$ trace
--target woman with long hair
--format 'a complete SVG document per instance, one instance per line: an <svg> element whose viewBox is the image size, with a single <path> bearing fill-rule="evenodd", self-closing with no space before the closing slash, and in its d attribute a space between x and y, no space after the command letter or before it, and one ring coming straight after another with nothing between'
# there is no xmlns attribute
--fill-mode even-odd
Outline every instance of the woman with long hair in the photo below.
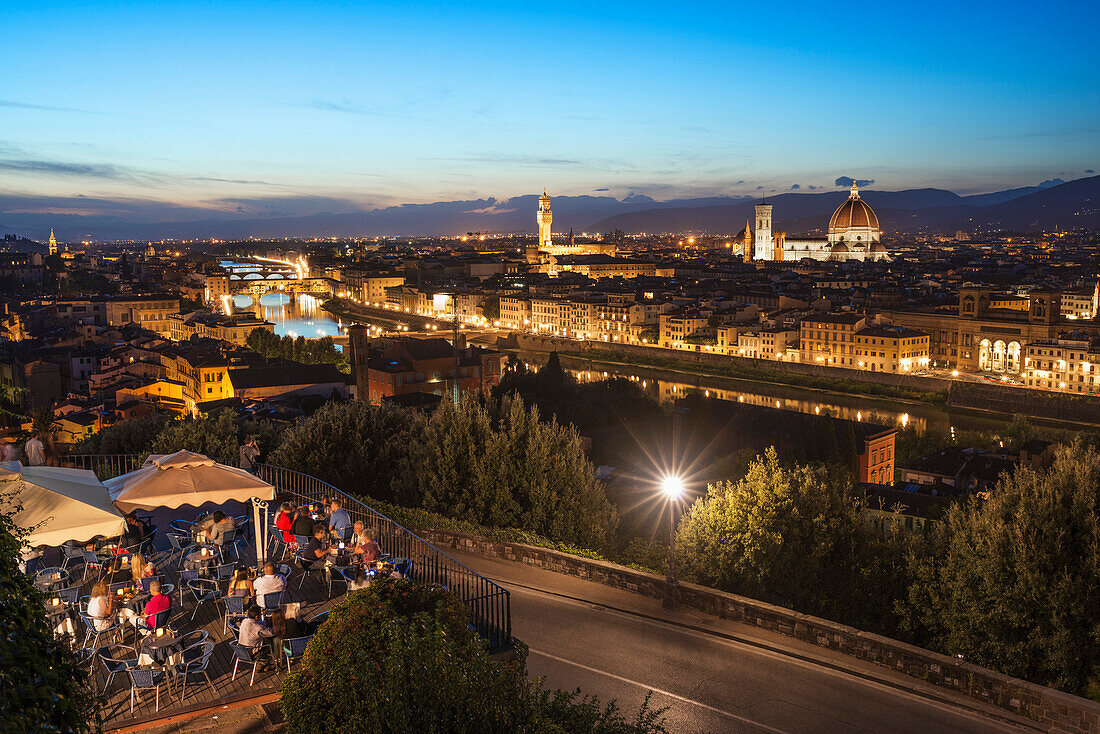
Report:
<svg viewBox="0 0 1100 734"><path fill-rule="evenodd" d="M87 611L87 615L93 620L93 625L97 631L102 631L112 626L113 616L113 600L107 592L107 583L101 579L94 584L91 590Z"/></svg>

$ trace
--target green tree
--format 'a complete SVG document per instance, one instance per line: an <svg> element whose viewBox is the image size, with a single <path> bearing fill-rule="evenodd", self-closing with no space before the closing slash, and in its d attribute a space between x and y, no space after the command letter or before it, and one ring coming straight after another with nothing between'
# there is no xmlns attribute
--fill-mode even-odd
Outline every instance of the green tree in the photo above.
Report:
<svg viewBox="0 0 1100 734"><path fill-rule="evenodd" d="M30 578L19 570L17 561L24 547L27 529L17 527L11 518L18 510L12 493L0 493L0 634L0 730L8 732L80 732L99 731L101 723L95 705L93 684L87 671L75 663L67 646L55 638L45 613L45 600Z"/></svg>
<svg viewBox="0 0 1100 734"><path fill-rule="evenodd" d="M257 436L262 451L277 444L279 434L276 428L268 421L239 420L233 410L226 409L207 415L201 415L197 418L185 417L167 422L151 444L152 453L163 454L186 450L225 460L235 465L240 444L250 436Z"/></svg>
<svg viewBox="0 0 1100 734"><path fill-rule="evenodd" d="M1100 666L1100 471L1095 454L1079 439L1068 446L1058 447L1050 470L1036 472L1023 466L1012 475L1003 475L988 497L954 505L932 533L930 553L910 553L914 577L902 609L905 626L919 642L1024 679L1076 693L1086 693Z"/></svg>
<svg viewBox="0 0 1100 734"><path fill-rule="evenodd" d="M846 622L858 616L850 606L857 595L856 580L863 558L864 534L858 502L852 497L846 482L833 480L822 466L781 465L773 447L769 449L750 464L747 474L737 482L728 481L709 486L706 495L691 506L677 529L677 559L685 576L693 581Z"/></svg>
<svg viewBox="0 0 1100 734"><path fill-rule="evenodd" d="M612 703L603 707L598 700L571 693L544 691L538 682L527 679L523 651L513 666L491 661L480 638L466 625L466 610L454 595L440 588L421 588L407 581L381 579L365 590L350 593L336 606L312 640L298 670L287 676L282 687L281 704L290 734L343 730L349 721L368 731L442 733L505 733L598 732L602 734L663 733L662 713L643 706L632 720L627 720Z"/></svg>
<svg viewBox="0 0 1100 734"><path fill-rule="evenodd" d="M278 448L268 457L271 463L314 475L347 492L366 495L391 502L419 504L414 464L410 460L421 438L423 420L418 414L387 405L375 406L359 401L343 403L328 403L284 434Z"/></svg>
<svg viewBox="0 0 1100 734"><path fill-rule="evenodd" d="M118 422L101 430L82 440L73 447L72 454L117 454L150 453L154 440L172 418L168 413L153 413L149 415Z"/></svg>
<svg viewBox="0 0 1100 734"><path fill-rule="evenodd" d="M538 407L528 408L518 396L505 397L497 408L468 400L458 405L444 403L427 423L418 464L425 509L491 526L523 528L554 539L594 548L605 548L610 542L619 519L585 454L579 435L573 427L539 420Z"/></svg>

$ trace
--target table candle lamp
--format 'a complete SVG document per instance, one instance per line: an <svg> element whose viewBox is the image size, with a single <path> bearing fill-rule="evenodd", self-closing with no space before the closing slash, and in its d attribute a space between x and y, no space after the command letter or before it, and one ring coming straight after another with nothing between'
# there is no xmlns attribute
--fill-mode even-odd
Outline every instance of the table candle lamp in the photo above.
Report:
<svg viewBox="0 0 1100 734"><path fill-rule="evenodd" d="M52 601L53 606L59 606L60 602L60 599L55 597Z"/></svg>

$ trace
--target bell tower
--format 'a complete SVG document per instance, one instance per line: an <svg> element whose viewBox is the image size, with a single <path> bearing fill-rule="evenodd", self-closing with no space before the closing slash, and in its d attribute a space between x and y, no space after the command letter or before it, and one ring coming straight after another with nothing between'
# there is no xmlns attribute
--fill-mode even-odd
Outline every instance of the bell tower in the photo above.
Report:
<svg viewBox="0 0 1100 734"><path fill-rule="evenodd" d="M774 246L772 232L772 205L760 204L755 207L756 220L755 235L755 245L754 260L772 260L774 256Z"/></svg>
<svg viewBox="0 0 1100 734"><path fill-rule="evenodd" d="M54 232L51 227L51 229L48 246L48 255L57 255L58 251L58 245L55 237Z"/></svg>
<svg viewBox="0 0 1100 734"><path fill-rule="evenodd" d="M553 217L551 206L551 200L544 187L544 192L539 198L539 205L537 213L538 233L538 245L540 249L548 249L552 243L551 226Z"/></svg>

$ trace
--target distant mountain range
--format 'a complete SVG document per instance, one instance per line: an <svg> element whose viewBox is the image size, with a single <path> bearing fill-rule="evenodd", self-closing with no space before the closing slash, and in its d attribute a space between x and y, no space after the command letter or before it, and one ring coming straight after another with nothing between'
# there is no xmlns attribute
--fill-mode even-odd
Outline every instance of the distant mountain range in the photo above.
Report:
<svg viewBox="0 0 1100 734"><path fill-rule="evenodd" d="M1060 229L1100 228L1100 175L1044 187L1030 187L972 196L961 196L941 189L917 189L894 192L863 190L861 196L877 214L882 229L887 232L926 232L937 233L999 231L1032 231ZM708 206L664 208L617 214L593 223L588 229L600 232L619 229L629 233L646 232L687 232L735 233L743 229L746 219L752 217L757 200ZM833 211L848 197L847 191L814 194L788 193L767 197L766 203L773 205L773 229L794 234L823 234Z"/></svg>
<svg viewBox="0 0 1100 734"><path fill-rule="evenodd" d="M135 239L409 235L455 235L470 232L535 232L536 194L500 200L494 198L404 205L351 213L326 213L289 217L208 217L201 210L177 221L134 221L116 216L92 214L46 214L0 210L0 232L14 232L45 241L52 226L61 241ZM861 195L877 214L885 232L1024 231L1089 228L1100 228L1100 175L1066 183L1045 181L1043 185L969 196L938 189L892 191L862 190ZM706 232L729 235L741 230L759 200L751 197L712 197L658 201L643 195L632 195L620 200L610 196L554 196L554 232L606 232L617 228L627 232ZM822 234L834 209L849 195L845 189L826 193L787 193L766 197L773 206L773 227L791 234Z"/></svg>

